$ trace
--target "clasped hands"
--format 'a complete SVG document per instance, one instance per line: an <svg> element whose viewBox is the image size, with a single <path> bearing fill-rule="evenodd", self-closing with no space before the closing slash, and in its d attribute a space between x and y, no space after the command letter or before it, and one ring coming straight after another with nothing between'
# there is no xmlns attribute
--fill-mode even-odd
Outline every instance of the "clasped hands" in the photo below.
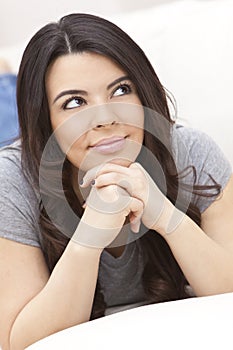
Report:
<svg viewBox="0 0 233 350"><path fill-rule="evenodd" d="M86 201L84 214L82 220L92 226L114 229L120 230L127 216L129 220L132 232L138 232L142 221L147 228L158 231L162 231L167 224L166 215L162 215L171 211L172 204L160 190L145 169L138 163L132 163L127 167L109 162L91 169L87 171L80 186L82 188L92 185L92 187Z"/></svg>

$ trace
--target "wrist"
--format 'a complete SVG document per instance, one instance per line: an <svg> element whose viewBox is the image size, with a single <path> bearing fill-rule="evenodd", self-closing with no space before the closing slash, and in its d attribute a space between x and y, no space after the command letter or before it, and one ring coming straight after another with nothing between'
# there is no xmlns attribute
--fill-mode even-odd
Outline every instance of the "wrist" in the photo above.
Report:
<svg viewBox="0 0 233 350"><path fill-rule="evenodd" d="M85 258L89 258L87 259L94 257L99 259L103 251L103 248L93 247L85 245L82 244L77 241L73 235L69 243L69 249L75 254L79 256L83 256Z"/></svg>
<svg viewBox="0 0 233 350"><path fill-rule="evenodd" d="M100 212L88 206L87 206L81 219L81 223L82 222L97 229L99 228L102 229L112 229L112 228L121 230L125 220L125 216L119 215L119 213L111 213L105 212L107 213Z"/></svg>
<svg viewBox="0 0 233 350"><path fill-rule="evenodd" d="M183 220L186 215L186 214L178 209L168 200L167 200L164 206L164 208L160 216L155 224L152 229L156 231L160 234L165 238L166 238L166 236L174 232L179 226Z"/></svg>
<svg viewBox="0 0 233 350"><path fill-rule="evenodd" d="M110 245L118 235L122 227L124 222L121 222L121 218L116 214L106 214L100 213L88 207L87 207L72 237L72 241L77 244L85 247L103 250L105 247Z"/></svg>

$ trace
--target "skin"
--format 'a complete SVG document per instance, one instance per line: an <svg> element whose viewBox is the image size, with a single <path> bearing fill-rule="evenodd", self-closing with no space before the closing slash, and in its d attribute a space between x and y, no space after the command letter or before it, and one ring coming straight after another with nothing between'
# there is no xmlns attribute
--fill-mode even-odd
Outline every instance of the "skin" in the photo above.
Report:
<svg viewBox="0 0 233 350"><path fill-rule="evenodd" d="M97 54L87 53L68 55L58 58L50 67L46 76L46 87L52 127L60 145L73 165L75 174L75 169L83 169L84 171L98 169L98 165L109 164L115 164L117 170L130 168L140 151L143 140L143 134L144 115L140 100L133 84L122 69L106 57ZM126 145L119 151L103 155L91 147L102 139L119 135L126 138ZM142 207L142 203L137 203L137 209L134 213L129 213L131 221L142 215L142 210L138 211L138 206ZM73 185L79 200L83 201L77 183L77 179L74 174ZM113 194L105 191L104 200L111 201ZM132 229L137 231L139 227L139 220L134 225L132 222ZM122 252L122 249L111 250L115 256ZM69 91L76 91L74 94Z"/></svg>
<svg viewBox="0 0 233 350"><path fill-rule="evenodd" d="M59 58L50 66L46 76L46 86L52 127L62 148L66 152L69 159L76 168L90 169L99 164L109 161L117 163L123 166L128 166L131 162L135 160L140 150L143 139L143 125L144 119L143 110L138 96L136 90L131 81L127 78L127 74L118 66L107 58L97 54L91 53L82 53L80 54L66 55ZM127 138L127 144L122 151L105 155L97 152L90 147L102 139L110 137L115 135L119 135ZM132 108L134 113L133 120L128 115ZM65 93L71 90L80 91L76 93ZM131 143L137 151L132 151L132 147L128 147ZM124 150L127 148L131 148L129 154Z"/></svg>
<svg viewBox="0 0 233 350"><path fill-rule="evenodd" d="M88 159L88 167L84 167L85 172L84 181L82 187L86 187L95 179L95 190L109 188L108 198L112 196L111 186L120 186L126 190L130 197L139 200L143 204L144 212L138 206L136 212L128 212L131 222L136 220L136 226L132 226L135 231L139 230L140 220L148 227L160 232L167 240L167 228L169 224L169 217L175 212L180 215L176 209L160 192L147 173L139 164L135 163L132 155L128 155L129 161L120 158L118 153L115 158L113 154L98 158L98 154L94 154L95 161L89 156L90 152L89 146L102 138L120 131L121 135L127 135L137 146L142 144L143 136L143 116L139 111L137 121L133 127L126 124L130 121L126 119L123 125L125 115L119 116L117 121L111 114L104 114L104 121L101 113L97 114L86 127L85 131L74 143L68 152L68 156L75 167L82 167L83 159ZM92 107L100 106L104 104L113 105L119 103L142 105L133 86L131 93L124 93L128 90L119 88L117 84L108 89L107 86L120 77L125 76L125 72L108 58L92 53L83 53L81 54L64 56L55 61L48 71L46 84L52 124L54 131L68 118L78 111L80 115ZM228 213L232 205L233 200L230 200L230 207L222 209L225 197L229 196L230 186L228 185L223 195L202 214L203 221L202 227L209 236L214 238L219 242L227 242L227 250L232 236L231 229L222 233L222 227L228 226L231 219L228 214L227 221L222 222L220 218L212 217L212 208L219 207L220 212ZM54 101L61 92L70 89L86 90L85 98L85 103L81 100L72 100L68 106L73 109L65 110L61 108L67 98L75 95L64 96ZM153 207L161 202L164 203L159 212L159 219L154 225L146 221L145 208L150 212L148 194L149 192L153 198ZM59 136L61 140L65 138L63 130ZM130 83L127 79L121 83ZM88 213L85 212L84 217L88 217ZM216 222L214 228L211 222ZM139 152L140 146L136 150ZM113 120L116 124L112 125Z"/></svg>
<svg viewBox="0 0 233 350"><path fill-rule="evenodd" d="M94 178L96 182L91 191L90 201L95 190L107 200L115 194L114 190L120 186L128 194L129 200L128 206L117 213L102 213L87 204L82 220L87 223L95 222L97 231L99 227L109 228L122 225L126 217L131 215L132 220L142 221L163 236L169 245L182 270L197 296L202 296L229 292L233 292L233 279L232 275L233 263L233 180L232 176L219 198L210 205L202 215L202 224L200 228L185 214L179 224L168 234L169 219L174 211L179 214L170 202L165 199L140 165L134 162L134 158L122 159L111 155L103 165L95 162L84 168L85 172L83 187L87 186ZM82 246L71 240L68 244L51 275L50 275L41 249L0 238L0 314L4 321L0 329L0 344L4 350L23 349L38 340L60 330L88 321L90 317L102 249L95 249ZM88 107L84 104L84 109L104 104L113 104L115 100L130 99L127 103L136 104L140 109L140 103L136 93L115 97L107 93L106 85L118 78L113 73L120 69L109 61L99 57L83 54L74 58L72 55L57 60L50 68L47 75L47 90L51 113L51 121L54 129L75 111L60 110L58 102L52 106L52 102L61 89L80 88L88 90L90 96ZM94 142L103 136L113 131L114 127L122 127L121 131L128 134L135 146L141 145L143 137L142 130L138 125L130 129L123 124L112 124L112 120L108 120L99 127L90 127L80 143L79 156L77 152L77 139L70 149L68 155L75 168L82 165L89 153L88 144ZM156 221L149 222L151 204L148 193L152 195L154 208L163 200L163 205ZM74 64L73 68L78 69L75 63L82 56L88 64L86 70L69 72L68 65ZM75 86L62 85L64 76L74 79ZM88 84L76 86L76 80L80 85L80 80L73 77L84 77ZM111 66L111 78L106 72L107 65ZM61 64L56 75L50 72ZM62 144L62 139L58 133L57 138ZM66 71L61 69L66 61ZM103 63L102 70L96 65ZM54 89L55 86L59 87L59 91ZM100 74L101 80L97 79ZM68 146L63 144L64 149Z"/></svg>

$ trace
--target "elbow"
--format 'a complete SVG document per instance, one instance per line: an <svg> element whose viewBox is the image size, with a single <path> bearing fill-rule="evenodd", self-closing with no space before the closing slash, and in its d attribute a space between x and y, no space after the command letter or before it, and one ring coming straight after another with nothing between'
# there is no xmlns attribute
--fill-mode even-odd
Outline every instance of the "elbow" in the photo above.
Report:
<svg viewBox="0 0 233 350"><path fill-rule="evenodd" d="M197 289L194 291L196 297L201 297L218 295L222 294L231 293L233 292L233 287L232 283L228 283L228 284L220 286L219 285L217 286L215 285L211 287L212 286L208 286L208 288Z"/></svg>
<svg viewBox="0 0 233 350"><path fill-rule="evenodd" d="M20 350L24 348L20 347L17 341L17 340L13 334L11 335L10 336L8 345L9 343L9 345L7 350ZM5 350L4 348L3 350Z"/></svg>
<svg viewBox="0 0 233 350"><path fill-rule="evenodd" d="M21 330L20 332L18 331L13 327L11 331L9 336L8 347L6 350L23 350L28 346L32 344L26 344L24 339L22 337L25 332ZM4 348L3 350L5 350Z"/></svg>
<svg viewBox="0 0 233 350"><path fill-rule="evenodd" d="M13 333L10 329L10 332L5 333L3 340L1 337L0 342L0 350L23 350L23 347L20 347L17 340L13 335Z"/></svg>

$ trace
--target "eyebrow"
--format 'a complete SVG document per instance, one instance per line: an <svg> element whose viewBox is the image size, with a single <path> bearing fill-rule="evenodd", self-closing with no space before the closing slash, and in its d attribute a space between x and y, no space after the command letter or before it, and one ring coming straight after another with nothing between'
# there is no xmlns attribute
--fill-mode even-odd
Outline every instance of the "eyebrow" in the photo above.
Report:
<svg viewBox="0 0 233 350"><path fill-rule="evenodd" d="M53 104L60 98L66 95L75 95L73 94L82 95L87 95L87 92L83 90L77 90L73 89L71 90L65 90L58 94L55 99L54 98Z"/></svg>
<svg viewBox="0 0 233 350"><path fill-rule="evenodd" d="M66 95L75 95L73 94L81 95L85 95L89 94L86 92L88 91L82 90L70 89L72 90L65 90L59 93L55 98L53 102L53 104L60 98ZM112 82L107 86L107 90L111 89L115 85L123 80L130 80L129 76L123 76L119 78L118 78Z"/></svg>
<svg viewBox="0 0 233 350"><path fill-rule="evenodd" d="M123 76L115 80L107 86L107 90L108 90L118 83L124 80L130 80L130 77L128 76Z"/></svg>

